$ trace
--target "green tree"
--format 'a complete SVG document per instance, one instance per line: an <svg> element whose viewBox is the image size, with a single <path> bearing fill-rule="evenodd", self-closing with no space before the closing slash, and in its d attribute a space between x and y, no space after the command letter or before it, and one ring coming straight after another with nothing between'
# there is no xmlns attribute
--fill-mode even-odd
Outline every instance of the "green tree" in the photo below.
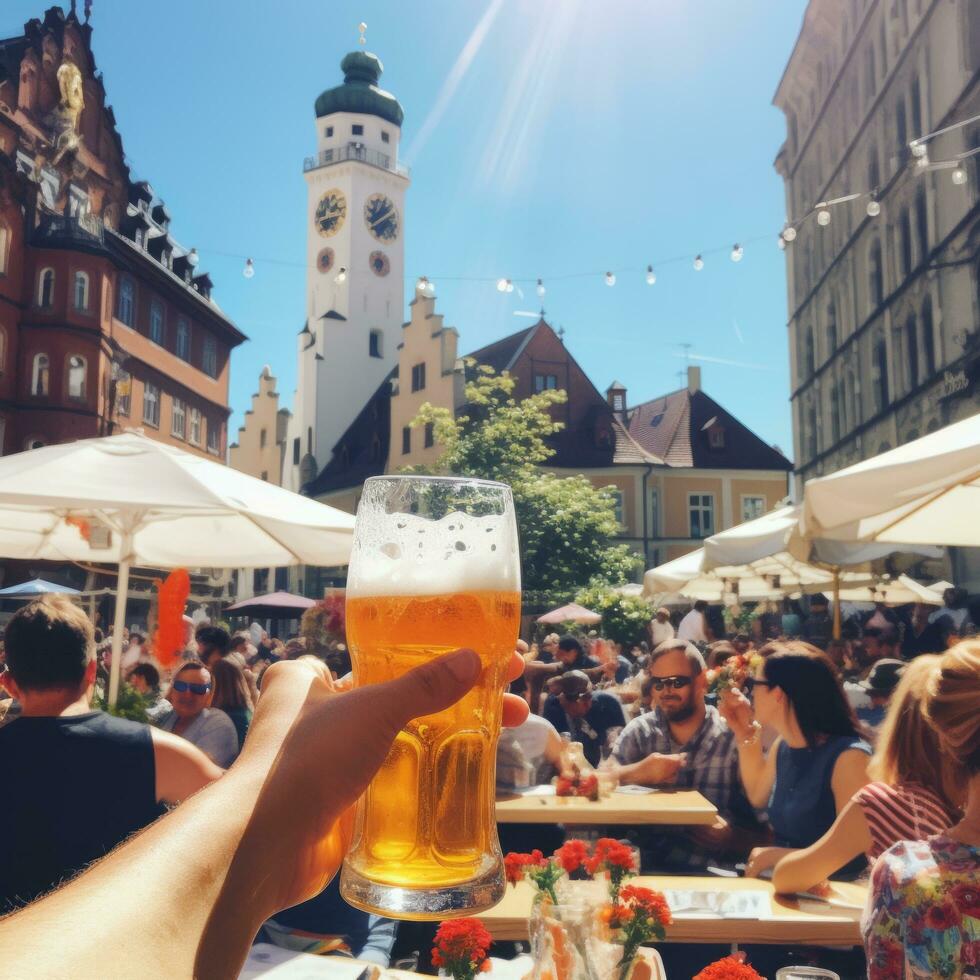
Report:
<svg viewBox="0 0 980 980"><path fill-rule="evenodd" d="M582 584L598 579L615 585L627 581L638 560L626 545L611 543L619 528L611 489L596 489L584 476L558 477L539 468L555 455L548 440L564 426L552 418L551 408L566 401L565 391L546 390L519 401L514 396L515 379L507 373L498 374L486 365L476 366L465 388L466 406L461 414L425 403L411 424L416 427L432 424L436 441L445 448L433 471L502 481L512 487L520 536L525 596L528 602L567 601ZM416 466L413 472L428 472Z"/></svg>
<svg viewBox="0 0 980 980"><path fill-rule="evenodd" d="M642 597L622 595L612 590L608 585L596 583L579 591L574 601L602 615L601 631L602 635L621 644L627 648L647 638L647 628L652 618L652 608Z"/></svg>

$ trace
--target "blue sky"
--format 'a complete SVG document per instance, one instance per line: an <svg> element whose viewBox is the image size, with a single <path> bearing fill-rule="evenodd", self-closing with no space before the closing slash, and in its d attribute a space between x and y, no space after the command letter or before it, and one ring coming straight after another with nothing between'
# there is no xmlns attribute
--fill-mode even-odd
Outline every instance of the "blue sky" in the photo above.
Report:
<svg viewBox="0 0 980 980"><path fill-rule="evenodd" d="M413 168L405 215L406 273L435 280L439 309L460 332L463 351L475 349L533 322L513 313L540 308L532 281L544 278L548 319L566 330L566 343L601 391L615 378L628 386L630 404L679 388L686 344L701 361L704 389L768 441L791 451L785 273L775 239L785 217L782 183L771 164L784 136L783 118L770 102L800 27L805 0L361 0L167 0L93 0L94 49L134 172L151 183L170 208L177 240L198 247L221 306L251 338L233 357L231 402L237 427L264 363L271 364L288 406L295 381L295 340L304 312L306 194L301 161L315 146L313 102L319 92L340 82L339 60L357 45L356 23L368 22L368 46L386 65L382 82L404 105L403 160ZM39 0L3 0L0 27L8 37L44 8ZM477 278L531 279L507 296ZM734 241L745 243L744 260L736 266L727 256ZM255 259L255 278L240 275L246 254ZM648 262L659 277L652 288L643 281ZM703 272L691 268L697 252L706 253ZM602 282L606 269L618 276L612 289Z"/></svg>

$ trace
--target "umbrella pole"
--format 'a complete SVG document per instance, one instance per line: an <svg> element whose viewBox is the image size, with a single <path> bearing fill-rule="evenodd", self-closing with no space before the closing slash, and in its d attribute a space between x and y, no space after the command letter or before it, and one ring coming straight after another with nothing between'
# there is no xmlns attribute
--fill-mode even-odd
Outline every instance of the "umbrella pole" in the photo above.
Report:
<svg viewBox="0 0 980 980"><path fill-rule="evenodd" d="M841 640L841 619L840 596L841 573L839 568L835 567L833 575L833 600L834 604L833 627L833 640Z"/></svg>
<svg viewBox="0 0 980 980"><path fill-rule="evenodd" d="M125 623L130 565L127 557L119 563L115 609L109 684L108 705L111 708L115 706L118 697L121 669L122 647L122 635ZM124 549L124 554L128 555L128 551Z"/></svg>

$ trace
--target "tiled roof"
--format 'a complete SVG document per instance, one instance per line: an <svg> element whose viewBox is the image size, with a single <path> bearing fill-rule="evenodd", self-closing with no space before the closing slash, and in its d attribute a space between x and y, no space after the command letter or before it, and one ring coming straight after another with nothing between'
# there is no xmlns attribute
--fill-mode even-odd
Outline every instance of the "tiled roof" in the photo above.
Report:
<svg viewBox="0 0 980 980"><path fill-rule="evenodd" d="M475 360L480 364L489 366L498 374L511 368L525 345L543 321L540 321L532 326L493 343L466 356Z"/></svg>
<svg viewBox="0 0 980 980"><path fill-rule="evenodd" d="M663 465L664 460L646 450L631 436L626 428L618 418L613 419L613 429L615 444L613 459L613 464L626 465L642 465L646 464Z"/></svg>

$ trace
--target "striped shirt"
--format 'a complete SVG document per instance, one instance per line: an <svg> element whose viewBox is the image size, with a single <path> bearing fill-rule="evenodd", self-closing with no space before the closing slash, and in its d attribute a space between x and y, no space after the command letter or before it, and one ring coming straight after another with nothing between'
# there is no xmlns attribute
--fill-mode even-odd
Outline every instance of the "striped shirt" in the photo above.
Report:
<svg viewBox="0 0 980 980"><path fill-rule="evenodd" d="M872 782L861 788L853 798L860 805L868 826L872 842L868 857L871 862L899 841L908 840L919 841L948 830L956 821L956 817L934 791L913 782L905 782L894 786L881 782Z"/></svg>

